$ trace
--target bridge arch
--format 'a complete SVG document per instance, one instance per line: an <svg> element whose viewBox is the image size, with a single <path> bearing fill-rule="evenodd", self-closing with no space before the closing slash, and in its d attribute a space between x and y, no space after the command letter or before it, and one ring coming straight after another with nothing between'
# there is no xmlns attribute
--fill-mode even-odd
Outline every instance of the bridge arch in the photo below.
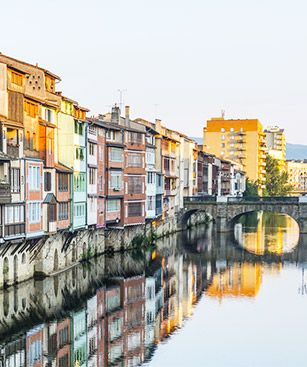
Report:
<svg viewBox="0 0 307 367"><path fill-rule="evenodd" d="M196 214L203 214L210 219L214 219L215 217L215 211L209 210L212 208L194 208L196 209L185 210L179 217L177 221L177 225L179 230L184 230L188 229L190 222L191 218Z"/></svg>

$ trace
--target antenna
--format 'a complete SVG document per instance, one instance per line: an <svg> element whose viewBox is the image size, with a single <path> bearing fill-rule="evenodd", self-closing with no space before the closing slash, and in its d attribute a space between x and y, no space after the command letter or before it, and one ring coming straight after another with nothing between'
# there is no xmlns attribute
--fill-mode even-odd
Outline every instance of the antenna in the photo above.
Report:
<svg viewBox="0 0 307 367"><path fill-rule="evenodd" d="M158 110L159 104L154 104L154 120L158 118Z"/></svg>
<svg viewBox="0 0 307 367"><path fill-rule="evenodd" d="M225 111L223 108L221 111L221 115L224 120L225 117Z"/></svg>
<svg viewBox="0 0 307 367"><path fill-rule="evenodd" d="M127 89L118 89L119 97L119 105L121 112L123 109L123 102L124 104L123 97L125 92L127 92Z"/></svg>

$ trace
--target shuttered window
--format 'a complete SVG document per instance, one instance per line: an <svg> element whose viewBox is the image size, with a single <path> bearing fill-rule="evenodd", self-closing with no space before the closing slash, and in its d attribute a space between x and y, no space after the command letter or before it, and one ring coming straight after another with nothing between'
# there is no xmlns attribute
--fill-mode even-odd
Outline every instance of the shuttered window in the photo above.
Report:
<svg viewBox="0 0 307 367"><path fill-rule="evenodd" d="M8 91L8 118L11 120L21 123L23 122L23 113L24 109L23 102L23 95L19 93L15 92Z"/></svg>
<svg viewBox="0 0 307 367"><path fill-rule="evenodd" d="M67 220L68 218L68 203L66 202L62 203L59 203L58 206L58 219L59 221L63 220Z"/></svg>
<svg viewBox="0 0 307 367"><path fill-rule="evenodd" d="M20 191L20 169L18 168L12 168L11 171L11 192L14 193L19 193Z"/></svg>
<svg viewBox="0 0 307 367"><path fill-rule="evenodd" d="M128 217L137 217L142 216L142 203L129 203L128 206Z"/></svg>
<svg viewBox="0 0 307 367"><path fill-rule="evenodd" d="M128 167L143 167L143 155L138 153L129 153L127 159Z"/></svg>
<svg viewBox="0 0 307 367"><path fill-rule="evenodd" d="M51 191L51 173L49 172L45 172L44 175L44 190L47 191Z"/></svg>
<svg viewBox="0 0 307 367"><path fill-rule="evenodd" d="M128 194L142 194L143 192L143 178L140 176L128 176Z"/></svg>
<svg viewBox="0 0 307 367"><path fill-rule="evenodd" d="M34 118L38 116L38 106L37 104L26 100L24 103L24 110L30 117Z"/></svg>

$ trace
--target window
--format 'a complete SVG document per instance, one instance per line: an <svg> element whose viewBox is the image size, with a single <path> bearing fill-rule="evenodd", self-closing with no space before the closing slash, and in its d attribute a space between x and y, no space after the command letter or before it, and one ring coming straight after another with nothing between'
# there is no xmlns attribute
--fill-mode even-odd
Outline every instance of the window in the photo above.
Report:
<svg viewBox="0 0 307 367"><path fill-rule="evenodd" d="M127 161L128 165L128 167L143 167L143 158L142 154L136 153L128 153Z"/></svg>
<svg viewBox="0 0 307 367"><path fill-rule="evenodd" d="M52 123L53 121L53 111L49 109L45 109L45 120Z"/></svg>
<svg viewBox="0 0 307 367"><path fill-rule="evenodd" d="M63 356L59 358L59 367L69 367L69 361L68 354L67 354L63 355Z"/></svg>
<svg viewBox="0 0 307 367"><path fill-rule="evenodd" d="M12 205L8 206L5 206L5 224L9 224L20 223L24 222L24 207L21 205Z"/></svg>
<svg viewBox="0 0 307 367"><path fill-rule="evenodd" d="M34 223L39 223L41 219L41 203L37 202L33 202L35 203L29 203L29 222L33 224Z"/></svg>
<svg viewBox="0 0 307 367"><path fill-rule="evenodd" d="M158 176L157 174L157 185L158 187L162 187L163 183L163 176L159 174Z"/></svg>
<svg viewBox="0 0 307 367"><path fill-rule="evenodd" d="M51 173L49 172L45 172L44 175L44 190L47 191L51 191Z"/></svg>
<svg viewBox="0 0 307 367"><path fill-rule="evenodd" d="M221 128L221 132L225 132L225 128Z"/></svg>
<svg viewBox="0 0 307 367"><path fill-rule="evenodd" d="M77 160L79 160L83 161L84 159L84 148L80 147L76 147L75 154L76 161Z"/></svg>
<svg viewBox="0 0 307 367"><path fill-rule="evenodd" d="M68 174L64 173L59 173L58 176L58 190L61 192L67 192L68 190Z"/></svg>
<svg viewBox="0 0 307 367"><path fill-rule="evenodd" d="M233 132L236 130L234 128L230 128L230 131Z"/></svg>
<svg viewBox="0 0 307 367"><path fill-rule="evenodd" d="M85 192L85 174L83 173L78 174L74 175L74 191L79 192Z"/></svg>
<svg viewBox="0 0 307 367"><path fill-rule="evenodd" d="M74 207L74 216L77 217L84 217L85 213L85 204L81 203L83 204L75 204Z"/></svg>
<svg viewBox="0 0 307 367"><path fill-rule="evenodd" d="M128 194L142 194L144 190L143 189L144 184L143 183L143 178L140 176L128 176Z"/></svg>
<svg viewBox="0 0 307 367"><path fill-rule="evenodd" d="M63 220L67 220L68 218L68 203L66 202L62 202L64 203L59 203L58 206L58 219L59 221Z"/></svg>
<svg viewBox="0 0 307 367"><path fill-rule="evenodd" d="M118 190L118 191L122 189L122 172L120 171L111 171L110 174L110 189Z"/></svg>
<svg viewBox="0 0 307 367"><path fill-rule="evenodd" d="M89 143L89 155L94 156L95 154L95 144L91 143Z"/></svg>
<svg viewBox="0 0 307 367"><path fill-rule="evenodd" d="M123 162L123 149L119 148L111 147L109 153L109 157L110 161L117 162Z"/></svg>
<svg viewBox="0 0 307 367"><path fill-rule="evenodd" d="M115 141L116 139L116 131L112 130L108 130L106 134L106 139L108 140Z"/></svg>
<svg viewBox="0 0 307 367"><path fill-rule="evenodd" d="M42 341L40 340L35 340L34 342L30 344L28 351L28 356L29 366L34 366L34 365L42 360Z"/></svg>
<svg viewBox="0 0 307 367"><path fill-rule="evenodd" d="M118 199L114 199L116 200L107 200L107 212L116 212L120 211L120 200Z"/></svg>
<svg viewBox="0 0 307 367"><path fill-rule="evenodd" d="M225 148L225 143L221 143L221 148Z"/></svg>
<svg viewBox="0 0 307 367"><path fill-rule="evenodd" d="M165 171L169 171L170 167L170 160L168 158L164 158L164 163L163 161L164 169Z"/></svg>
<svg viewBox="0 0 307 367"><path fill-rule="evenodd" d="M79 120L75 120L75 123L74 128L75 134L77 134L83 136L84 132L83 125L83 123L78 121Z"/></svg>
<svg viewBox="0 0 307 367"><path fill-rule="evenodd" d="M16 168L12 168L11 171L11 177L10 175L11 183L11 192L14 193L19 193L20 191L20 169Z"/></svg>
<svg viewBox="0 0 307 367"><path fill-rule="evenodd" d="M221 140L225 140L225 135L222 135L221 138Z"/></svg>
<svg viewBox="0 0 307 367"><path fill-rule="evenodd" d="M147 179L147 183L150 184L154 184L155 182L155 173L153 172L148 172Z"/></svg>
<svg viewBox="0 0 307 367"><path fill-rule="evenodd" d="M33 132L33 150L37 150L37 141L36 134L37 133Z"/></svg>
<svg viewBox="0 0 307 367"><path fill-rule="evenodd" d="M139 347L141 344L141 336L140 332L139 332L132 334L128 336L128 350L130 351L134 349Z"/></svg>
<svg viewBox="0 0 307 367"><path fill-rule="evenodd" d="M11 82L16 85L21 86L23 85L23 75L15 71L11 71Z"/></svg>
<svg viewBox="0 0 307 367"><path fill-rule="evenodd" d="M131 143L142 144L143 142L143 135L142 133L134 132L129 132L128 139L129 142Z"/></svg>
<svg viewBox="0 0 307 367"><path fill-rule="evenodd" d="M154 204L153 206L154 202L154 196L148 196L147 199L147 209L149 210L153 210L154 208Z"/></svg>
<svg viewBox="0 0 307 367"><path fill-rule="evenodd" d="M56 220L56 204L52 204L54 203L48 205L48 216L49 222L55 222Z"/></svg>
<svg viewBox="0 0 307 367"><path fill-rule="evenodd" d="M98 171L94 168L89 168L89 184L91 185L95 185L96 183L96 173Z"/></svg>
<svg viewBox="0 0 307 367"><path fill-rule="evenodd" d="M122 332L123 324L123 318L115 318L109 326L109 331L110 339L111 341L121 336Z"/></svg>
<svg viewBox="0 0 307 367"><path fill-rule="evenodd" d="M128 203L128 217L137 217L142 216L142 203Z"/></svg>
<svg viewBox="0 0 307 367"><path fill-rule="evenodd" d="M37 104L26 100L24 103L24 110L30 117L34 118L38 116L38 106Z"/></svg>
<svg viewBox="0 0 307 367"><path fill-rule="evenodd" d="M39 166L35 166L29 165L28 174L29 191L39 191L40 189L41 179L40 172L40 168Z"/></svg>
<svg viewBox="0 0 307 367"><path fill-rule="evenodd" d="M96 136L97 134L96 128L95 126L89 125L88 127L88 131L90 135L92 135Z"/></svg>
<svg viewBox="0 0 307 367"><path fill-rule="evenodd" d="M146 160L147 164L153 164L151 165L155 164L155 150L153 149L148 149L147 147L146 154Z"/></svg>

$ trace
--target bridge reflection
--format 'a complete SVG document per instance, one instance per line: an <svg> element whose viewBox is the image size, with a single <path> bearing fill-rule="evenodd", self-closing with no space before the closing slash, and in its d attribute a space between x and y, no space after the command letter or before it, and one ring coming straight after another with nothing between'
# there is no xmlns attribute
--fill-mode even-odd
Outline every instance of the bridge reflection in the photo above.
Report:
<svg viewBox="0 0 307 367"><path fill-rule="evenodd" d="M302 242L293 252L277 258L264 257L261 261L235 245L229 235L215 233L211 226L197 228L179 235L168 237L159 242L156 250L133 253L119 254L111 258L102 257L87 265L80 265L55 277L27 282L0 292L0 336L0 359L3 366L95 366L136 366L150 359L158 345L174 331L182 327L186 318L191 316L195 305L201 297L215 297L220 300L224 297L256 297L262 284L264 271L271 274L279 272L285 261L301 266L307 261L307 243Z"/></svg>
<svg viewBox="0 0 307 367"><path fill-rule="evenodd" d="M282 255L291 251L298 245L299 239L299 227L296 221L286 214L276 214L269 212L260 211L256 212L251 212L240 217L234 227L234 235L235 239L239 244L243 248L252 253L257 255L272 254Z"/></svg>

